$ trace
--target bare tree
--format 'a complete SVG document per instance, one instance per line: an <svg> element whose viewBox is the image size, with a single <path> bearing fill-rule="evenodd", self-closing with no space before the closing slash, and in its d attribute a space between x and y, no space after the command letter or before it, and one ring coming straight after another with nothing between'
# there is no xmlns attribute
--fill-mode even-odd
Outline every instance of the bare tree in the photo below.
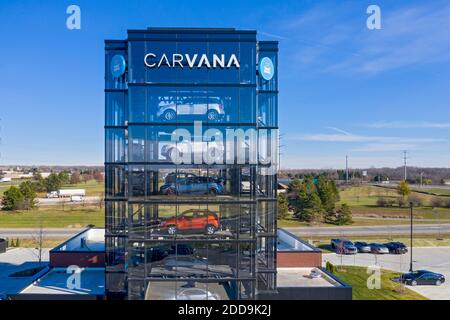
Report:
<svg viewBox="0 0 450 320"><path fill-rule="evenodd" d="M33 244L34 244L33 253L36 257L39 263L39 268L42 264L43 248L45 238L43 224L42 220L40 220L32 238Z"/></svg>

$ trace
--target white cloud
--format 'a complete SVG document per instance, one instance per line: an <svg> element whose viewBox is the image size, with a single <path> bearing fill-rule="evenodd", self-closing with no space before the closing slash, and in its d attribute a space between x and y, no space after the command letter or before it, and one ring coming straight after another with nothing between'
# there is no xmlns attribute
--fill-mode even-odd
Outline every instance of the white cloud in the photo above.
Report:
<svg viewBox="0 0 450 320"><path fill-rule="evenodd" d="M292 36L292 41L298 41L299 47L292 55L303 67L310 66L317 70L328 72L349 72L371 74L375 74L407 66L450 61L450 31L450 5L447 1L431 2L426 1L415 6L407 3L394 9L381 5L382 30L368 30L365 26L364 13L359 6L347 6L341 4L334 6L331 11L329 5L319 5L297 17L286 22L284 26Z"/></svg>
<svg viewBox="0 0 450 320"><path fill-rule="evenodd" d="M418 148L419 147L415 144L408 144L388 143L371 143L364 146L355 148L351 151L354 152L390 152L388 151L398 152L401 150L413 150Z"/></svg>
<svg viewBox="0 0 450 320"><path fill-rule="evenodd" d="M422 143L445 142L449 142L450 140L446 139L438 138L430 138L408 137L382 136L374 136L353 134L336 128L332 128L339 133L335 133L327 134L329 133L307 134L287 134L284 140L304 141L327 142L352 142L356 143L367 142L378 142L402 144L417 144Z"/></svg>
<svg viewBox="0 0 450 320"><path fill-rule="evenodd" d="M389 122L387 121L382 121L373 123L367 125L367 127L374 128L400 129L418 128L431 129L446 129L450 128L450 121L449 123L441 122L415 122L393 121Z"/></svg>

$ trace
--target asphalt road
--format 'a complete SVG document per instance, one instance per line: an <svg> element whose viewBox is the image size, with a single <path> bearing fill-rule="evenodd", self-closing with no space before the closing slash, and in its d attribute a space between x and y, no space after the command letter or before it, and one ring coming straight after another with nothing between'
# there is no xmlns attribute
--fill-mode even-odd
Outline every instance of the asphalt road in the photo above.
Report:
<svg viewBox="0 0 450 320"><path fill-rule="evenodd" d="M61 205L62 203L70 205L72 204L93 203L97 203L102 199L98 196L86 196L83 201L73 201L72 202L70 198L38 198L36 202L40 205Z"/></svg>
<svg viewBox="0 0 450 320"><path fill-rule="evenodd" d="M33 238L37 237L39 229L10 228L6 228L4 229L0 229L0 238ZM68 238L78 233L84 229L74 228L50 228L43 230L44 237L51 238Z"/></svg>
<svg viewBox="0 0 450 320"><path fill-rule="evenodd" d="M410 225L406 224L407 225L393 225L371 226L347 226L325 227L289 227L283 228L294 234L301 237L308 236L336 236L365 235L406 235L410 233ZM413 234L438 234L439 230L443 234L450 234L450 224L417 224L413 226Z"/></svg>
<svg viewBox="0 0 450 320"><path fill-rule="evenodd" d="M446 278L446 282L440 286L427 285L423 286L407 287L430 299L437 300L445 300L450 298L450 247L422 247L420 248L413 248L413 269L416 270L424 269L443 274ZM402 272L409 272L410 257L409 253L402 255L395 255L391 254L381 255L367 254L359 253L355 255L338 255L334 253L326 254L322 254L323 265L328 261L336 265L345 265L368 266L372 266L376 265L382 268Z"/></svg>
<svg viewBox="0 0 450 320"><path fill-rule="evenodd" d="M356 235L360 236L381 235L407 235L410 233L410 229L409 225L387 225L382 226L355 226L333 227L297 227L283 228L300 237L313 236L352 236ZM31 238L36 237L38 229L14 228L2 228L0 231L0 238ZM435 224L426 224L418 225L418 224L413 227L414 234L438 234L440 228L441 234L450 234L450 224L443 224L439 225ZM81 231L83 228L48 228L43 231L45 237L69 237Z"/></svg>

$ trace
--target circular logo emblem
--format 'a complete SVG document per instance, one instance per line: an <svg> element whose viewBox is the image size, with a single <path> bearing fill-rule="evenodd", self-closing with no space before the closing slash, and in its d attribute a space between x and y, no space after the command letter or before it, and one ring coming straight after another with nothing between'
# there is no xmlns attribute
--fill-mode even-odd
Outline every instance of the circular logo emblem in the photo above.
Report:
<svg viewBox="0 0 450 320"><path fill-rule="evenodd" d="M114 55L111 60L111 73L114 78L118 78L124 74L125 73L126 65L125 58L121 55Z"/></svg>
<svg viewBox="0 0 450 320"><path fill-rule="evenodd" d="M259 72L262 77L266 80L268 81L272 79L274 75L274 65L271 59L267 57L265 57L260 61L259 66Z"/></svg>

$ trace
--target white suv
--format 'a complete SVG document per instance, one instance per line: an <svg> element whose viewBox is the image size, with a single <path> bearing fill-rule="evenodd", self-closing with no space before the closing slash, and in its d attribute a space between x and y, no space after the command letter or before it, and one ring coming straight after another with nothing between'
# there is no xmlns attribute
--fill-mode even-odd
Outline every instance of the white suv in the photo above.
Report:
<svg viewBox="0 0 450 320"><path fill-rule="evenodd" d="M224 108L223 104L220 98L214 97L193 97L189 98L184 98L176 103L175 102L162 105L160 105L157 113L157 117L165 121L175 121L177 116L206 116L208 121L219 121L225 115Z"/></svg>

